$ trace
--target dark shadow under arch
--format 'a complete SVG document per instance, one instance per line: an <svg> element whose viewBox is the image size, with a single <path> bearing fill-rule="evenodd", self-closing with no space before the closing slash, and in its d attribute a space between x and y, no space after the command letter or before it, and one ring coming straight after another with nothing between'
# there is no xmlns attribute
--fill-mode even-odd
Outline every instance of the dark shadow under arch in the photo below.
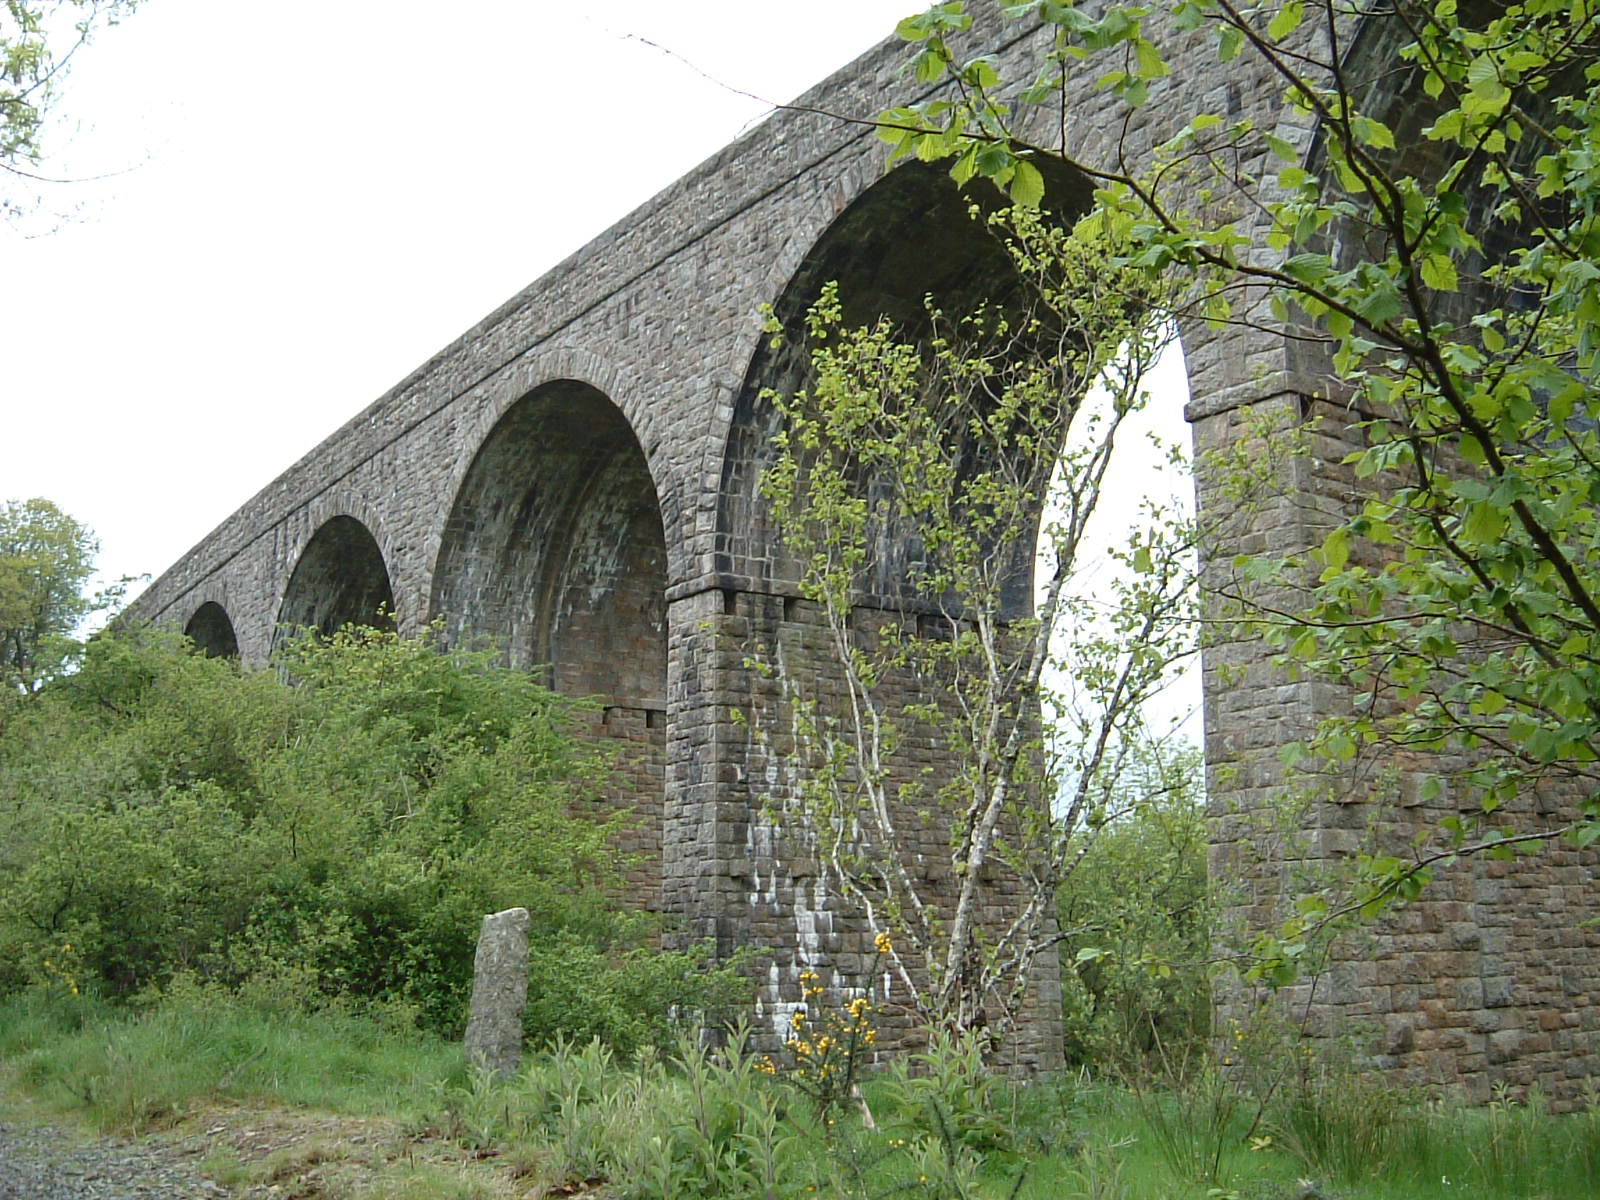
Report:
<svg viewBox="0 0 1600 1200"><path fill-rule="evenodd" d="M572 380L545 385L513 405L485 438L465 476L446 525L434 581L432 609L444 618L449 639L492 638L512 665L549 668L551 685L565 694L601 696L609 704L660 711L665 709L667 560L660 506L643 452L623 413L599 390Z"/></svg>
<svg viewBox="0 0 1600 1200"><path fill-rule="evenodd" d="M288 631L310 629L326 638L348 623L394 630L394 593L381 550L371 532L358 519L345 515L332 518L319 527L303 551L288 584L279 611L274 646L281 644Z"/></svg>
<svg viewBox="0 0 1600 1200"><path fill-rule="evenodd" d="M195 650L209 657L239 658L239 647L235 630L227 613L220 604L208 600L198 608L184 627L184 633L194 645Z"/></svg>

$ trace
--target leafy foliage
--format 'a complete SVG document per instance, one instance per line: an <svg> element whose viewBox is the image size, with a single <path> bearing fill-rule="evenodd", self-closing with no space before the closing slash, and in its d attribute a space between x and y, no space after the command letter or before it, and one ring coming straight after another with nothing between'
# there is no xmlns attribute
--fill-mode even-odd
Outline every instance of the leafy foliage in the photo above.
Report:
<svg viewBox="0 0 1600 1200"><path fill-rule="evenodd" d="M13 501L0 505L0 691L31 694L66 667L78 649L72 637L86 617L113 604L120 594L119 589L94 597L84 596L84 588L92 574L98 547L92 532L47 500L37 498L23 502Z"/></svg>
<svg viewBox="0 0 1600 1200"><path fill-rule="evenodd" d="M140 0L6 0L0 7L0 173L27 178L39 178L29 169L39 164L42 155L41 132L70 60L100 26L110 24L131 12ZM14 211L14 203L0 199L0 207Z"/></svg>
<svg viewBox="0 0 1600 1200"><path fill-rule="evenodd" d="M124 630L92 640L77 673L58 681L3 732L0 761L0 992L41 980L69 946L78 984L125 998L185 979L253 994L397 1005L444 1031L461 1022L481 914L520 904L533 912L537 958L545 967L531 983L530 1036L544 1040L561 1031L604 1034L628 1050L660 1036L667 1007L703 1000L699 955L629 954L647 941L649 927L611 902L619 861L611 836L625 816L597 819L593 803L607 776L604 758L564 731L571 706L521 673L491 666L485 654L440 653L426 641L350 627L327 640L298 641L279 660L283 672L242 673L227 661L194 655L177 636Z"/></svg>
<svg viewBox="0 0 1600 1200"><path fill-rule="evenodd" d="M1058 907L1064 977L1065 1032L1068 1062L1108 1070L1137 1072L1162 1057L1185 1056L1191 1047L1203 1045L1211 1031L1210 963L1213 956L1211 906L1207 883L1207 833L1202 792L1203 765L1196 747L1185 745L1146 749L1124 774L1123 785L1141 799L1102 830L1059 890Z"/></svg>
<svg viewBox="0 0 1600 1200"><path fill-rule="evenodd" d="M1060 108L1090 80L1133 108L1147 103L1170 70L1164 54L1182 37L1208 38L1219 63L1245 58L1284 89L1281 122L1203 110L1149 155L1142 174L1074 161L1099 186L1089 223L1127 240L1117 263L1188 278L1192 305L1212 318L1248 321L1321 345L1347 399L1360 443L1347 462L1374 490L1360 510L1333 518L1313 561L1239 562L1248 581L1308 589L1299 603L1254 612L1296 669L1340 682L1355 701L1301 751L1335 769L1375 750L1411 766L1421 798L1455 809L1423 843L1401 853L1370 853L1348 891L1307 898L1298 915L1259 947L1264 978L1292 979L1309 932L1419 893L1435 866L1467 853L1509 854L1518 846L1565 836L1584 846L1600 836L1600 683L1594 651L1600 637L1600 419L1595 145L1600 128L1600 13L1588 0L1475 6L1402 0L1364 17L1394 30L1396 50L1368 74L1399 81L1411 103L1383 110L1383 89L1364 91L1348 69L1352 19L1336 6L1241 5L1229 0L1182 0L1159 7L1031 1L1004 6L1010 20L1041 22L1053 37L1029 78L1011 81L956 57L949 37L969 20L960 2L902 24L922 79L952 81L951 94L882 114L882 131L900 153L953 160L956 178L986 175L1028 204L1034 188L1016 164L1071 153L1019 138L1023 109ZM1539 793L1541 813L1505 817L1509 800ZM1266 302L1233 309L1243 284Z"/></svg>

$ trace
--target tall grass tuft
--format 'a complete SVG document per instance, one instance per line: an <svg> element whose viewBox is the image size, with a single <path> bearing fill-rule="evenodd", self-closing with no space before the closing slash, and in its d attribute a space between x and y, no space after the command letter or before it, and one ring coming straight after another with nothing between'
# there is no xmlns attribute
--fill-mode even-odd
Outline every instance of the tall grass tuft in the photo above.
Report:
<svg viewBox="0 0 1600 1200"><path fill-rule="evenodd" d="M1386 1083L1380 1074L1333 1067L1316 1061L1304 1065L1280 1094L1270 1124L1280 1143L1303 1162L1312 1173L1346 1184L1378 1178L1389 1172L1398 1155L1425 1140L1426 1115L1416 1097Z"/></svg>

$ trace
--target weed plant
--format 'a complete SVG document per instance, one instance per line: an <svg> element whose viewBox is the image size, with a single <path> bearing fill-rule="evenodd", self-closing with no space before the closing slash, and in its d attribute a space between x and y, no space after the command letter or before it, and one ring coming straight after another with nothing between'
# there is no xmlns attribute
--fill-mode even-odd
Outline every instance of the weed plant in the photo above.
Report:
<svg viewBox="0 0 1600 1200"><path fill-rule="evenodd" d="M1283 1093L1270 1126L1278 1140L1314 1174L1346 1184L1384 1178L1409 1150L1413 1157L1426 1137L1428 1115L1416 1099L1372 1074L1308 1061Z"/></svg>

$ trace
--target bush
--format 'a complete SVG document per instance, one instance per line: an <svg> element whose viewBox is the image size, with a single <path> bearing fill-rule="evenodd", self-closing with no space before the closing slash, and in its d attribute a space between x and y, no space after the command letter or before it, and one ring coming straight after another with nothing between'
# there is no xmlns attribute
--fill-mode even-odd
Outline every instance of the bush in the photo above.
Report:
<svg viewBox="0 0 1600 1200"><path fill-rule="evenodd" d="M1088 851L1057 893L1062 945L1065 1044L1068 1064L1090 1064L1120 1071L1141 1071L1157 1058L1189 1055L1204 1044L1210 1030L1210 909L1207 890L1206 833L1202 791L1203 765L1198 750L1187 744L1162 760L1149 753L1135 768L1142 775L1130 792L1151 798L1099 830Z"/></svg>
<svg viewBox="0 0 1600 1200"><path fill-rule="evenodd" d="M621 890L614 831L627 814L597 819L595 802L608 776L605 756L566 732L575 705L479 653L441 652L427 640L349 628L328 640L299 640L278 658L275 670L252 673L189 652L183 638L147 631L122 631L91 642L79 671L13 711L0 739L0 996L33 983L90 989L119 1000L167 988L178 977L257 994L298 996L308 1007L338 999L414 1011L425 1026L449 1034L463 1021L481 914L521 904L532 912L538 972L530 992L533 1036L600 1035L632 1049L659 1027L668 1006L700 1004L729 978L687 971L704 956L641 957L652 930L607 898ZM580 975L592 1005L573 1003Z"/></svg>

